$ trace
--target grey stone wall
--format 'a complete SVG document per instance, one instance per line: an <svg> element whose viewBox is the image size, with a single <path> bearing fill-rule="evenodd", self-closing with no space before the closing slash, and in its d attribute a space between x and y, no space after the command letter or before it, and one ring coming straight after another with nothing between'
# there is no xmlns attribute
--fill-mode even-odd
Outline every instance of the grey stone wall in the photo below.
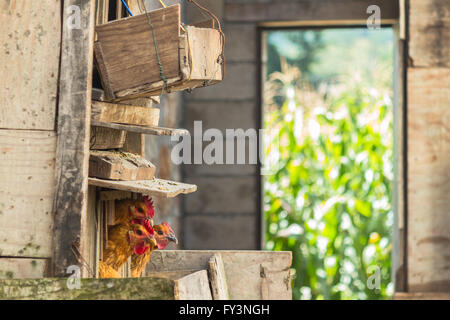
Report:
<svg viewBox="0 0 450 320"><path fill-rule="evenodd" d="M260 244L259 207L259 185L256 165L183 165L183 178L186 182L198 184L198 190L195 194L183 196L182 219L182 244L184 249L258 249ZM257 42L256 25L252 23L235 23L227 20L225 0L197 0L200 4L211 10L221 21L227 39L226 52L226 76L223 82L213 86L197 89L190 94L184 94L183 118L184 125L194 136L193 121L202 121L203 132L209 128L217 128L225 134L225 129L246 128L259 128L257 97ZM185 8L187 23L199 22L208 18L193 5L186 3ZM204 147L209 143L205 141Z"/></svg>

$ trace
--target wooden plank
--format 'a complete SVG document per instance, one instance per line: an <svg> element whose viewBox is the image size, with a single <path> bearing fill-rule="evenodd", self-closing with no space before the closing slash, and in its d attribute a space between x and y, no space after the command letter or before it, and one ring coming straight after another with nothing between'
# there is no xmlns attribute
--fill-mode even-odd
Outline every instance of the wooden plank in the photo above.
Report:
<svg viewBox="0 0 450 320"><path fill-rule="evenodd" d="M119 149L123 147L126 141L127 136L127 132L123 130L119 130L108 128L96 126L92 126L90 134L90 150L102 150L115 149Z"/></svg>
<svg viewBox="0 0 450 320"><path fill-rule="evenodd" d="M55 126L60 49L61 23L61 2L52 0L32 1L12 0L10 1L1 1L0 6L0 63L0 128L46 130L53 131Z"/></svg>
<svg viewBox="0 0 450 320"><path fill-rule="evenodd" d="M0 258L0 279L36 279L45 277L47 272L49 263L49 259L41 259L19 258Z"/></svg>
<svg viewBox="0 0 450 320"><path fill-rule="evenodd" d="M91 121L92 125L99 126L132 132L161 136L165 135L166 136L178 136L189 135L188 131L184 129L176 129L160 127L137 126L133 125L128 125L112 123L108 123L96 121Z"/></svg>
<svg viewBox="0 0 450 320"><path fill-rule="evenodd" d="M54 228L53 237L54 247L52 259L53 275L58 276L66 276L67 266L80 264L73 252L75 246L83 258L89 256L89 244L85 242L89 233L87 219L87 202L90 118L93 60L93 51L95 16L95 0L66 0L64 3L63 12L68 13L71 6L78 6L80 10L81 29L71 29L69 22L72 17L65 13L63 19L61 68L59 90L58 125L58 137L56 159L56 191L54 203ZM83 268L82 274L86 275L87 271Z"/></svg>
<svg viewBox="0 0 450 320"><path fill-rule="evenodd" d="M149 180L153 179L155 175L156 167L149 161L141 157L131 153L108 151L91 151L89 163L89 176L102 179L113 180L135 181L136 180Z"/></svg>
<svg viewBox="0 0 450 320"><path fill-rule="evenodd" d="M167 250L161 251L157 250L152 253L152 258L147 266L147 272L172 271L191 270L200 270L207 269L209 264L210 259L214 254L219 253L222 257L227 280L230 298L232 300L259 300L263 298L263 294L261 286L264 280L267 286L267 293L265 298L270 299L284 299L288 300L292 299L292 291L290 283L290 269L292 262L292 252L243 251L183 250ZM265 268L266 271L264 277L262 277L261 268Z"/></svg>
<svg viewBox="0 0 450 320"><path fill-rule="evenodd" d="M191 68L192 72L190 75L190 79L195 80L203 80L212 82L222 80L222 67L221 62L222 46L220 34L217 29L201 28L190 26L186 26L186 32L189 43L192 62Z"/></svg>
<svg viewBox="0 0 450 320"><path fill-rule="evenodd" d="M450 293L444 293L440 292L432 293L434 292L426 293L412 293L402 292L398 292L393 295L393 300L450 300Z"/></svg>
<svg viewBox="0 0 450 320"><path fill-rule="evenodd" d="M214 254L209 261L209 275L212 293L214 300L229 300L229 294L225 270L221 254Z"/></svg>
<svg viewBox="0 0 450 320"><path fill-rule="evenodd" d="M0 130L0 256L27 257L38 257L47 258L51 256L52 236L52 208L54 193L55 160L56 144L56 135L52 132L17 130Z"/></svg>
<svg viewBox="0 0 450 320"><path fill-rule="evenodd" d="M174 292L175 300L212 300L211 290L210 290L208 278L208 274L206 270L201 270L185 276L175 281L175 285Z"/></svg>
<svg viewBox="0 0 450 320"><path fill-rule="evenodd" d="M450 214L450 169L449 165L450 145L450 68L408 68L408 75L408 208L408 269L408 292L450 292L450 240L449 236Z"/></svg>
<svg viewBox="0 0 450 320"><path fill-rule="evenodd" d="M339 1L331 0L304 0L300 1L255 2L227 1L225 5L225 20L232 22L252 22L259 23L269 21L303 21L314 20L318 21L335 20L355 20L366 21L369 16L366 12L369 5L377 5L381 8L382 19L397 19L399 14L399 8L398 1L384 0L343 0Z"/></svg>
<svg viewBox="0 0 450 320"><path fill-rule="evenodd" d="M197 189L196 185L182 183L159 179L135 181L111 181L93 178L89 178L89 185L116 190L126 191L143 194L151 196L159 196L163 198L171 198L181 194L187 194L195 192Z"/></svg>
<svg viewBox="0 0 450 320"><path fill-rule="evenodd" d="M57 279L47 278L43 279L15 280L0 280L0 299L5 300L105 300L174 300L174 280L162 277L154 277L152 278L109 279L80 279L80 285L79 289L71 286L71 281L65 278Z"/></svg>
<svg viewBox="0 0 450 320"><path fill-rule="evenodd" d="M147 16L143 14L100 25L95 29L103 52L103 60L108 76L108 81L114 93L123 90L136 87L146 83L158 82L160 78L152 31L148 23ZM165 78L177 78L179 74L178 57L178 44L180 33L180 5L175 5L163 9L150 11L150 18L154 27L160 55L160 59L164 69ZM132 51L128 50L123 48L132 48Z"/></svg>
<svg viewBox="0 0 450 320"><path fill-rule="evenodd" d="M209 20L205 20L194 23L191 24L191 26L199 28L215 28L215 20L211 19L207 19Z"/></svg>
<svg viewBox="0 0 450 320"><path fill-rule="evenodd" d="M158 126L160 114L160 109L156 108L135 106L121 104L117 104L97 101L92 101L92 109L91 118L93 121L117 123L144 126Z"/></svg>
<svg viewBox="0 0 450 320"><path fill-rule="evenodd" d="M411 67L450 67L450 8L448 0L411 0L409 7L409 61Z"/></svg>
<svg viewBox="0 0 450 320"><path fill-rule="evenodd" d="M128 152L133 153L142 157L145 157L145 135L143 134L132 132L127 132L127 136L124 144L122 148L122 150Z"/></svg>

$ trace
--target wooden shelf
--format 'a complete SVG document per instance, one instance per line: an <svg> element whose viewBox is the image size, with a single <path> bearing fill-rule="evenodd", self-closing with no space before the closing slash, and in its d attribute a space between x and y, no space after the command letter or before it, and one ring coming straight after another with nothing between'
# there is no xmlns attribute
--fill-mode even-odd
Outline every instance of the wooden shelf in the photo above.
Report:
<svg viewBox="0 0 450 320"><path fill-rule="evenodd" d="M109 123L97 121L91 121L91 125L94 126L104 127L114 129L145 134L161 136L180 136L189 135L189 131L185 129L176 129L160 127L154 127L142 126L122 124L113 123Z"/></svg>
<svg viewBox="0 0 450 320"><path fill-rule="evenodd" d="M159 179L131 181L116 181L93 178L89 178L88 181L89 185L111 189L139 193L151 196L158 196L166 198L172 198L180 194L187 194L195 192L197 189L196 185L182 183Z"/></svg>

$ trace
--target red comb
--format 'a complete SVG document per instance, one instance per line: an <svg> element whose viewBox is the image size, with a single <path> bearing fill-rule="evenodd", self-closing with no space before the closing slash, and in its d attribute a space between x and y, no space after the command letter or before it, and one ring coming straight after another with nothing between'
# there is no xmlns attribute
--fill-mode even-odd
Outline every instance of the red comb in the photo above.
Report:
<svg viewBox="0 0 450 320"><path fill-rule="evenodd" d="M174 232L171 228L169 224L166 222L162 222L161 224L167 227L168 227L169 231Z"/></svg>
<svg viewBox="0 0 450 320"><path fill-rule="evenodd" d="M148 210L148 214L152 219L154 216L154 207L152 199L147 196L145 196L144 195L143 200Z"/></svg>
<svg viewBox="0 0 450 320"><path fill-rule="evenodd" d="M150 223L150 221L146 219L134 219L130 222L133 224L139 224L145 227L146 231L151 235L154 235L154 230Z"/></svg>
<svg viewBox="0 0 450 320"><path fill-rule="evenodd" d="M150 221L145 219L146 220L142 220L142 224L146 229L150 235L154 235L154 230L150 223Z"/></svg>

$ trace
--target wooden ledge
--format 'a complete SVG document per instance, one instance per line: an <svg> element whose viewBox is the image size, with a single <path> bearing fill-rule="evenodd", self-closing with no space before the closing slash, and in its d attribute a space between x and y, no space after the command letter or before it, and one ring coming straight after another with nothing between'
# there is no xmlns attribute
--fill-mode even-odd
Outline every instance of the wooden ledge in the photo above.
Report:
<svg viewBox="0 0 450 320"><path fill-rule="evenodd" d="M120 130L124 130L129 132L133 132L151 135L162 136L180 136L189 135L189 131L185 129L178 129L159 127L139 126L135 125L131 125L112 123L102 122L93 120L91 123L92 126L104 127L114 129Z"/></svg>
<svg viewBox="0 0 450 320"><path fill-rule="evenodd" d="M116 190L127 191L152 196L158 196L166 198L172 198L180 194L187 194L195 192L197 189L196 185L182 183L159 179L131 181L118 181L104 180L96 178L89 178L88 183L93 186L101 187Z"/></svg>

